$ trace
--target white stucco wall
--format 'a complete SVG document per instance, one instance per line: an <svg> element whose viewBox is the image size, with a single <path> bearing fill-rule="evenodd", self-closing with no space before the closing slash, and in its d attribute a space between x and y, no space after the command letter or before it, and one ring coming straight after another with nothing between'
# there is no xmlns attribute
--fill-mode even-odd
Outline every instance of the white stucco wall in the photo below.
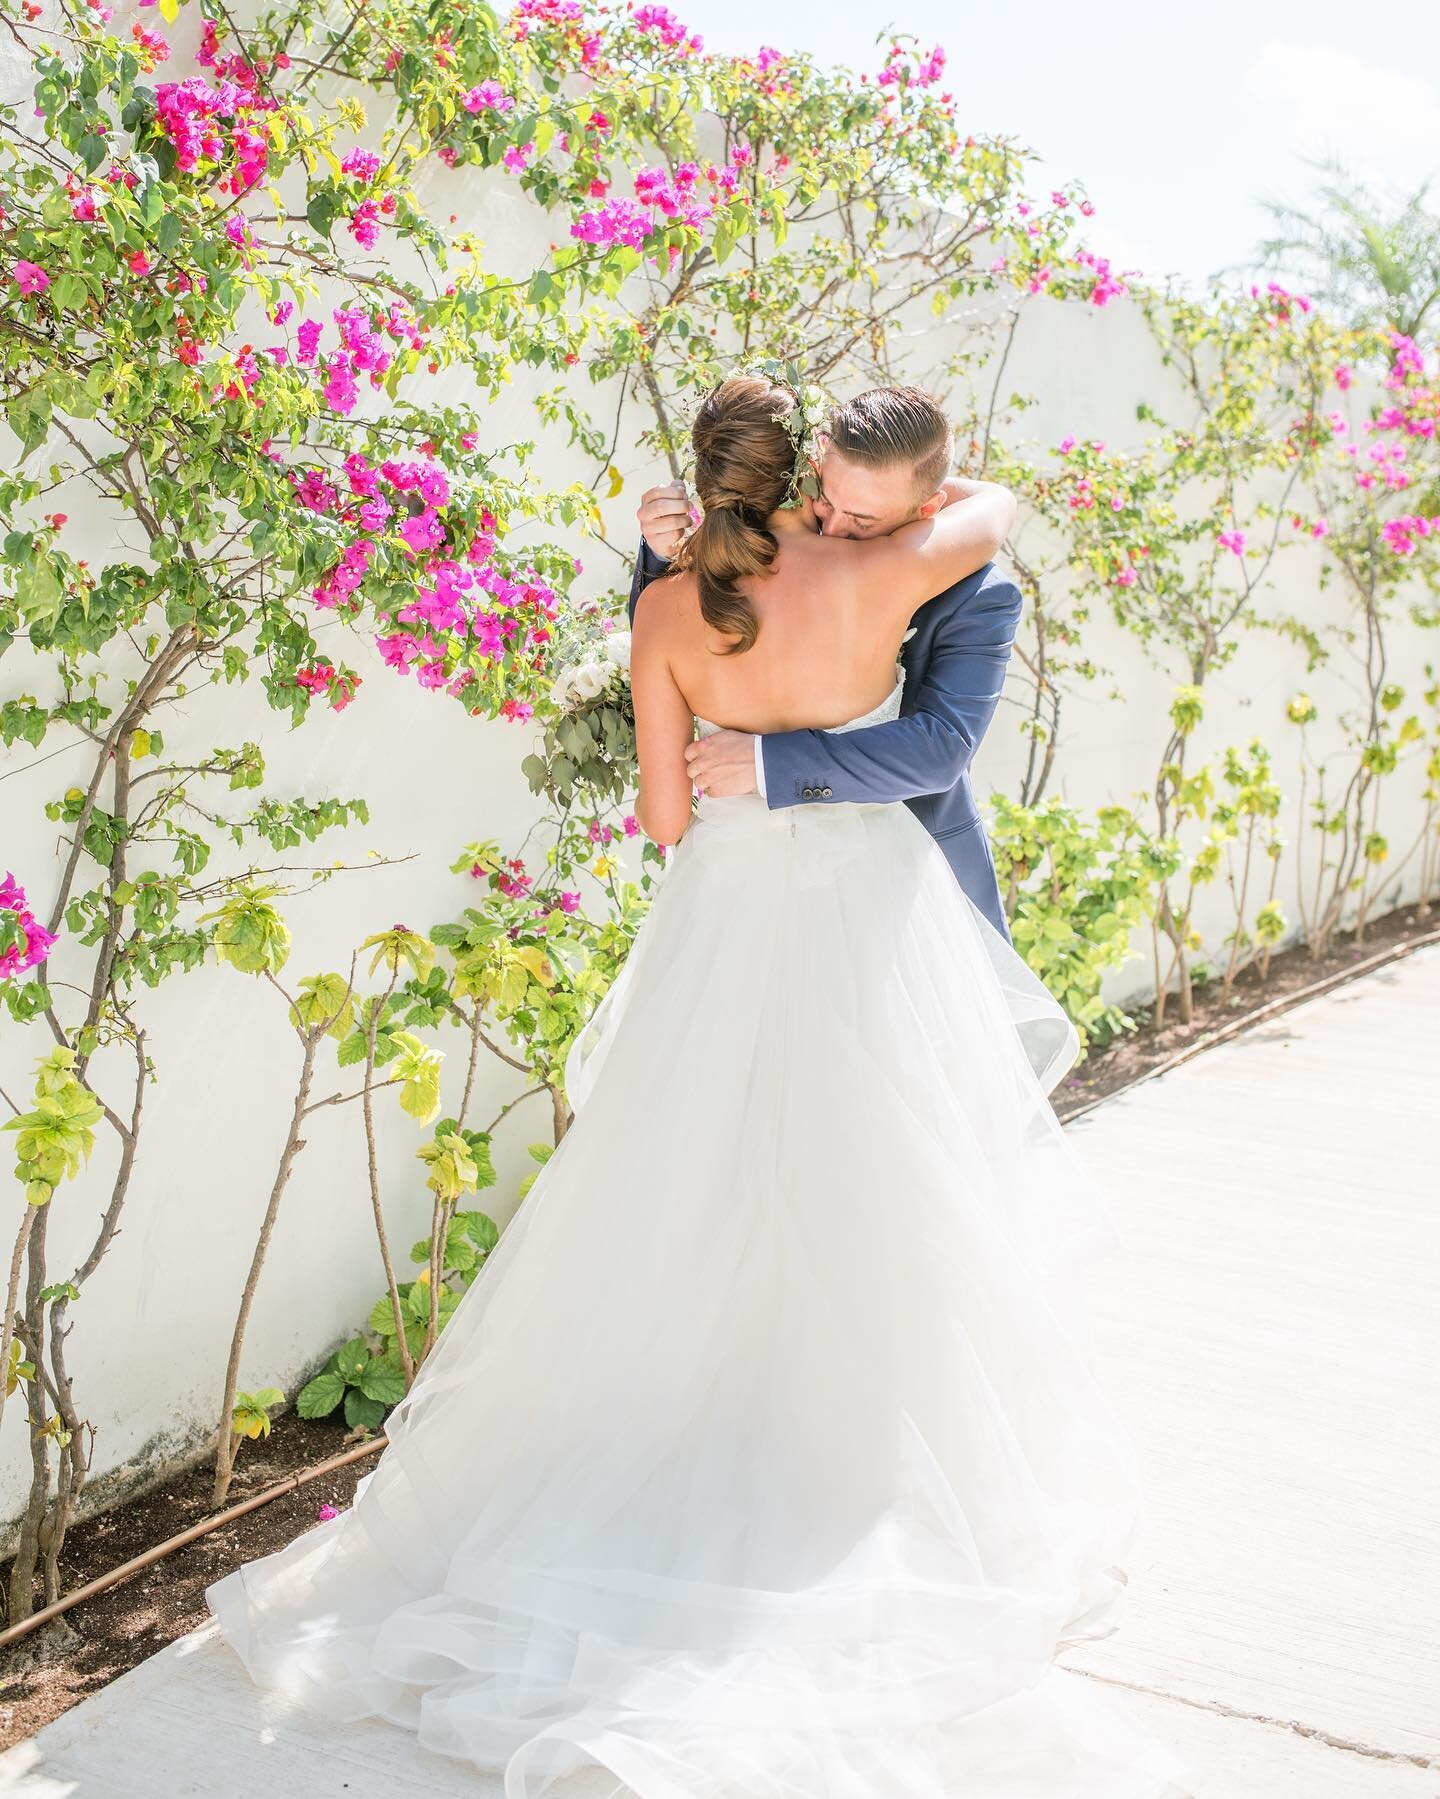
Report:
<svg viewBox="0 0 1440 1799"><path fill-rule="evenodd" d="M72 1315L69 1355L81 1408L96 1426L96 1475L182 1448L214 1424L234 1312L285 1129L299 1056L277 995L265 984L210 965L138 998L158 1076L147 1097L143 1147L121 1232ZM467 898L467 880L448 871L461 843L481 837L517 843L538 810L518 770L530 728L470 721L455 704L388 673L362 638L346 648L366 677L359 701L341 714L319 712L298 732L265 707L258 685L195 692L160 718L170 755L261 737L275 795L364 795L372 820L285 861L361 863L373 851L389 863L345 874L284 906L295 937L288 975L345 967L352 945L398 919L422 929L456 914ZM284 1203L248 1335L241 1387L290 1386L360 1321L381 1290L357 1107L316 1113ZM1166 378L1137 307L1121 300L1102 311L1046 304L1029 308L1011 355L1004 387L1037 395L1020 435L1050 445L1067 432L1135 445L1137 399L1164 399ZM1153 667L1141 645L1098 611L1085 633L1088 651L1114 674L1068 699L1054 790L1083 809L1137 800L1152 786L1179 666ZM1299 837L1298 733L1283 720L1284 702L1303 686L1323 709L1316 744L1338 750L1335 708L1359 697L1355 670L1341 661L1308 675L1299 648L1252 632L1235 662L1214 680L1193 760L1258 734L1271 746L1286 793L1287 835ZM89 746L54 732L40 757L20 748L5 758L0 863L22 880L41 916L48 912L62 862L43 805L89 771ZM423 198L436 214L465 211L476 219L492 262L523 264L548 242L552 228L505 181L436 171ZM382 1095L383 1180L392 1242L402 1259L430 1216L413 1125ZM114 1166L114 1140L103 1128L91 1168L55 1197L50 1230L50 1279L61 1279L90 1244ZM1016 727L1025 709L1018 679L976 762L977 793L1016 789L1028 750ZM511 1215L526 1144L547 1135L544 1102L532 1100L501 1124L495 1149L501 1184L481 1201L502 1223ZM1316 555L1297 550L1281 558L1275 595L1324 630L1345 616L1342 590L1318 591ZM628 419L617 455L626 488L607 508L607 536L628 549L640 489L665 471L634 450ZM1413 755L1388 786L1384 822L1400 855L1422 823L1420 760ZM18 1513L29 1471L20 1405L10 1401L0 1447L0 1517ZM28 1095L32 1060L49 1048L48 1032L6 1026L0 1046L0 1081L12 1096ZM78 491L45 503L71 512L76 552L103 558L112 527ZM490 440L536 435L526 379L480 419ZM1392 676L1414 690L1434 640L1402 622L1390 634ZM49 689L49 675L18 647L0 665L0 697ZM125 1113L133 1066L129 1051L97 1055L91 1079ZM624 580L623 561L596 543L584 545L583 594ZM489 1065L474 1119L483 1123L517 1089L507 1071ZM539 471L547 482L595 472L557 444L542 446ZM1133 963L1106 982L1115 999L1147 992L1149 967L1143 942ZM914 375L939 366L955 338L916 335ZM1228 922L1221 891L1203 896L1196 922L1211 943ZM459 1033L447 1038L445 1109L454 1110L463 1071ZM62 941L51 963L56 982L80 977L91 959ZM354 1090L354 1070L337 1070L325 1060L315 1094ZM1414 898L1419 864L1413 859L1383 904ZM1281 895L1295 917L1292 855ZM12 1188L10 1230L19 1222L20 1197Z"/></svg>

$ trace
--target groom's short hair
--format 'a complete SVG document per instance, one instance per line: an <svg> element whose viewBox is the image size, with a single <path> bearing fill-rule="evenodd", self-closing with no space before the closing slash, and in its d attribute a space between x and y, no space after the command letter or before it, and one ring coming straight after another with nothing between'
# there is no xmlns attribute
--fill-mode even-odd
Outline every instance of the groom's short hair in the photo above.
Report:
<svg viewBox="0 0 1440 1799"><path fill-rule="evenodd" d="M872 388L841 403L830 416L826 429L830 444L850 461L874 468L909 464L919 491L928 497L951 471L954 436L949 421L933 397L915 385Z"/></svg>

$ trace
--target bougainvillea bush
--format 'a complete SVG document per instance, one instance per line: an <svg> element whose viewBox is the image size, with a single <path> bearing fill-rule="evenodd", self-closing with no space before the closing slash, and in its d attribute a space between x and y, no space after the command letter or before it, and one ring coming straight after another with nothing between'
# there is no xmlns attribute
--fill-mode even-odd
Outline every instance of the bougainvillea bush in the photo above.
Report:
<svg viewBox="0 0 1440 1799"><path fill-rule="evenodd" d="M661 432L665 393L712 369L723 339L752 349L795 336L833 372L874 365L905 306L956 301L981 288L1093 292L1098 270L1063 256L1079 201L1019 210L1020 149L962 133L937 53L897 41L867 76L841 75L775 52L716 58L667 9L525 0L511 13L387 0L332 15L315 1L211 17L171 0L120 14L108 5L0 0L7 34L31 65L31 91L0 115L0 402L14 449L0 478L0 647L20 674L0 702L4 742L37 760L70 751L46 806L60 854L43 896L36 869L10 870L0 915L5 1007L66 1063L39 1056L24 1205L0 1340L10 1396L27 1411L34 1475L11 1580L11 1617L57 1592L64 1533L89 1476L92 1433L64 1357L74 1306L102 1269L141 1161L145 1087L158 1075L146 1038L146 991L212 957L280 989L302 1051L296 1103L236 1324L217 1459L222 1478L265 1407L234 1380L247 1313L291 1168L322 1051L356 1064L373 1170L376 1087L434 1082L425 1036L454 1028L530 1076L563 1131L563 1052L618 965L643 906L643 883L617 872L630 814L615 790L570 792L531 845L466 847L467 906L427 951L398 923L388 977L317 970L287 988L284 895L337 867L306 868L306 848L369 817L363 795L304 795L272 786L261 741L203 743L205 693L256 683L279 727L338 711L359 731L379 685L403 679L480 719L564 741L567 720L549 693L549 659L602 492L614 492L613 450L580 395L645 395ZM436 1198L427 1295L401 1290L385 1253L400 1379L417 1360L395 1305L433 1342L455 1220L487 1133L461 1118L442 1122L419 1152ZM88 1251L58 1278L45 1258L50 1203L84 1164L67 1117L111 1133L118 1152ZM472 217L432 217L420 198L436 170L453 170L545 219L530 260L494 260ZM557 419L597 466L595 479L551 489L535 476L530 443ZM166 744L166 715L185 700L184 750ZM516 372L542 391L536 410L514 400ZM103 1048L107 1092L91 1092L91 1062Z"/></svg>
<svg viewBox="0 0 1440 1799"><path fill-rule="evenodd" d="M1119 445L1071 431L1038 458L991 436L986 467L1021 493L1045 548L1016 544L1010 558L1031 605L1016 661L1031 692L1023 731L1032 743L1020 798L1034 806L1052 776L1064 702L1072 690L1107 673L1086 654L1085 625L1102 608L1175 683L1152 783L1158 880L1150 913L1157 1023L1173 990L1184 1020L1193 1016L1192 975L1209 973L1193 913L1198 889L1224 884L1236 913L1217 960L1228 993L1243 956L1261 966L1292 923L1275 896L1281 855L1293 847L1303 935L1320 956L1342 921L1362 931L1380 881L1398 873L1378 817L1382 779L1411 758L1440 754L1434 703L1412 710L1386 656L1387 637L1398 623L1435 625L1440 462L1436 441L1437 358L1397 334L1345 327L1275 281L1194 297L1136 290L1168 379L1162 400L1142 393L1135 405L1143 439ZM1272 826L1264 836L1268 875L1252 878L1257 820L1278 810L1281 795L1271 776L1236 778L1242 763L1254 769L1256 746L1227 746L1219 757L1197 764L1192 753L1214 681L1258 631L1296 644L1308 673L1329 663L1360 697L1337 720L1350 748L1317 764L1304 749L1298 778L1310 838L1290 847ZM1349 605L1338 628L1319 626L1310 607L1280 604L1275 583L1279 565L1303 547L1319 588L1338 587ZM1314 701L1300 692L1274 728L1315 718ZM1430 815L1399 865L1418 852L1428 868L1434 822ZM1239 806L1220 796L1222 783L1237 789ZM1226 846L1244 836L1237 859Z"/></svg>

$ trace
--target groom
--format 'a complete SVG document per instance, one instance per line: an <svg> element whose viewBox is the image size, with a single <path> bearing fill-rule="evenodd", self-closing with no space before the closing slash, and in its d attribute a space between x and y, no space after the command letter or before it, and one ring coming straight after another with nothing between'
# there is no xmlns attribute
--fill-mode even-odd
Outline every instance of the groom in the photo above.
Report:
<svg viewBox="0 0 1440 1799"><path fill-rule="evenodd" d="M796 804L905 801L938 843L962 888L1009 942L1010 938L992 857L971 786L970 764L998 705L1023 602L1017 585L992 562L921 606L902 652L906 676L900 718L836 735L809 728L755 736L726 730L699 740L687 754L694 784L717 797L760 792L771 809ZM841 404L830 418L818 470L820 494L814 505L822 534L856 538L882 537L967 495L971 484L949 475L953 442L949 424L933 398L914 387L876 388ZM646 585L661 575L692 523L682 483L648 489L637 512L643 541L631 588L630 617Z"/></svg>

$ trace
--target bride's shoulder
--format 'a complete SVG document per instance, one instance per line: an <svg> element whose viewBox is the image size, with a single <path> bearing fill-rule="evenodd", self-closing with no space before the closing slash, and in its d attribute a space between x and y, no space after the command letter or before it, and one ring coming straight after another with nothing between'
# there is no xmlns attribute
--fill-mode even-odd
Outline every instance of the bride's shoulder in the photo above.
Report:
<svg viewBox="0 0 1440 1799"><path fill-rule="evenodd" d="M637 630L643 618L655 626L679 619L698 605L698 587L693 573L688 570L672 570L649 582L636 606L635 622Z"/></svg>
<svg viewBox="0 0 1440 1799"><path fill-rule="evenodd" d="M673 644L694 628L699 616L698 588L693 575L686 571L674 571L650 582L636 604L632 627L632 638L636 646Z"/></svg>

